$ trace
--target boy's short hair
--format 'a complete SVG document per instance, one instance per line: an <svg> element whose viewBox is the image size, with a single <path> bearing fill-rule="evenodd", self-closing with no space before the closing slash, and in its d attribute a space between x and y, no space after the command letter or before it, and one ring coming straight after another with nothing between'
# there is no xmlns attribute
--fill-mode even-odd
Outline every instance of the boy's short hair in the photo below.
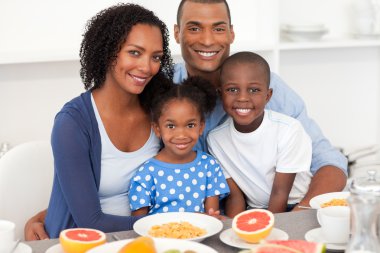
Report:
<svg viewBox="0 0 380 253"><path fill-rule="evenodd" d="M269 88L270 80L270 67L267 61L261 56L255 53L247 51L243 51L234 54L230 56L225 60L221 66L221 73L223 73L224 69L231 65L232 64L239 64L244 63L255 64L262 68L268 80L267 84Z"/></svg>

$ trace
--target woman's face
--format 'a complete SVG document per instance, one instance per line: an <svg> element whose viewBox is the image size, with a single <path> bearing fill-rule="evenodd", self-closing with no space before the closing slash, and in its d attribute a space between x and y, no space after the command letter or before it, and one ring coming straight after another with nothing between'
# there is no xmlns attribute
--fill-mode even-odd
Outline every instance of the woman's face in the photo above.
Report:
<svg viewBox="0 0 380 253"><path fill-rule="evenodd" d="M163 55L163 43L161 31L158 27L146 24L136 24L130 31L126 40L117 56L116 60L107 73L107 78L106 83L109 82L132 94L139 94L142 92L146 85L159 70L160 66L160 61Z"/></svg>

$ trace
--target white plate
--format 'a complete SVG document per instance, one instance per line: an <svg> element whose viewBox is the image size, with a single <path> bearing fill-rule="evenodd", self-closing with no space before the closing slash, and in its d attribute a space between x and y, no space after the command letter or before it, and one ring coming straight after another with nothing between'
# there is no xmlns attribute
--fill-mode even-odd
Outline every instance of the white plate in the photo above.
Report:
<svg viewBox="0 0 380 253"><path fill-rule="evenodd" d="M244 249L251 249L255 247L255 244L248 243L238 237L231 227L230 229L225 230L221 233L219 237L222 242L228 245L239 248ZM288 240L289 236L288 235L285 231L275 228L273 228L271 232L267 238L264 239L267 240Z"/></svg>
<svg viewBox="0 0 380 253"><path fill-rule="evenodd" d="M180 240L176 239L158 238L154 238L157 253L161 253L171 249L176 249L181 251L190 250L201 253L217 253L217 251L206 245L196 242L192 241ZM125 245L134 239L126 239L128 240L123 240L109 243L99 246L87 251L87 253L116 253Z"/></svg>
<svg viewBox="0 0 380 253"><path fill-rule="evenodd" d="M169 213L163 213L151 215L142 218L135 222L133 228L136 233L142 236L149 236L148 232L153 225L160 225L171 222L179 222L184 221L188 222L193 225L206 230L206 234L204 236L187 239L184 240L196 241L200 242L206 238L216 234L220 232L223 227L223 223L219 220L211 216L199 213L183 212L171 212Z"/></svg>
<svg viewBox="0 0 380 253"><path fill-rule="evenodd" d="M317 209L321 208L321 205L333 199L346 199L349 197L350 193L351 192L330 192L332 193L328 193L316 196L315 197L311 199L309 203L311 207Z"/></svg>
<svg viewBox="0 0 380 253"><path fill-rule="evenodd" d="M32 248L28 245L20 242L16 249L15 249L14 253L32 253Z"/></svg>
<svg viewBox="0 0 380 253"><path fill-rule="evenodd" d="M331 243L330 243L324 238L322 233L321 232L321 228L316 228L309 231L305 234L305 239L308 241L312 242L325 243L327 251L328 250L345 250L347 244L341 244L335 243L337 244Z"/></svg>
<svg viewBox="0 0 380 253"><path fill-rule="evenodd" d="M64 252L60 244L58 244L60 243L56 244L47 249L45 253L64 253Z"/></svg>

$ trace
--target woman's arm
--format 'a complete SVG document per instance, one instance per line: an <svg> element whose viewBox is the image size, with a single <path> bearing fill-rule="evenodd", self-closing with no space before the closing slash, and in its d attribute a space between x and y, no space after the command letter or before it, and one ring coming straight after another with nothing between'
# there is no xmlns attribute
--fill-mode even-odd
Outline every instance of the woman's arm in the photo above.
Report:
<svg viewBox="0 0 380 253"><path fill-rule="evenodd" d="M29 219L26 223L24 229L24 233L25 239L26 241L37 240L41 240L50 239L45 230L44 223L44 222L46 215L46 211L48 210L44 209L46 210L41 211Z"/></svg>
<svg viewBox="0 0 380 253"><path fill-rule="evenodd" d="M288 198L296 175L296 173L282 173L276 172L275 175L271 193L269 201L268 210L274 213L284 212L286 211Z"/></svg>
<svg viewBox="0 0 380 253"><path fill-rule="evenodd" d="M225 213L228 217L232 218L239 213L246 210L246 203L245 198L243 193L235 182L232 178L228 178L226 181L230 189L230 194L226 197L225 206Z"/></svg>

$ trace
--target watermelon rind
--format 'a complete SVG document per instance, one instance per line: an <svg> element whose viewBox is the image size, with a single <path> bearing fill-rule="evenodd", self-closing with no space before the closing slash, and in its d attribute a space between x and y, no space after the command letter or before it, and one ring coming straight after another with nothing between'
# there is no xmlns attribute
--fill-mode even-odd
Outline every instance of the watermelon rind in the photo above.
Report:
<svg viewBox="0 0 380 253"><path fill-rule="evenodd" d="M262 244L258 245L249 252L254 253L304 253L304 252L297 250L293 248L278 244L274 244L266 243L264 244Z"/></svg>

